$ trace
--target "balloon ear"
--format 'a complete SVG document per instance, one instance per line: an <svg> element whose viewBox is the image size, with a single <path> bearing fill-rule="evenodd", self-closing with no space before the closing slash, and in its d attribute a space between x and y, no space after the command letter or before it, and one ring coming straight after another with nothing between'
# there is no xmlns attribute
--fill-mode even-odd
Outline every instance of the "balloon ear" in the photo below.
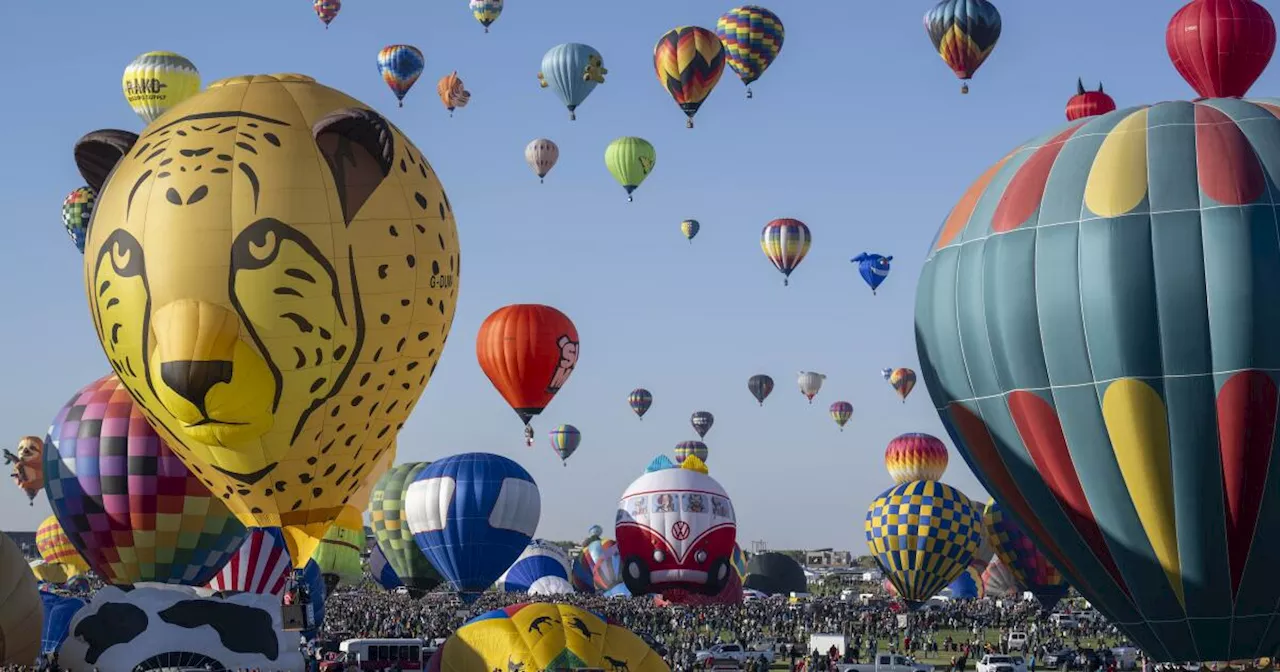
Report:
<svg viewBox="0 0 1280 672"><path fill-rule="evenodd" d="M364 204L390 173L395 151L393 135L390 124L378 113L363 108L344 108L331 113L320 120L313 127L313 136L331 171L343 211L344 221L348 226Z"/></svg>
<svg viewBox="0 0 1280 672"><path fill-rule="evenodd" d="M1098 93L1104 93L1103 85L1101 81L1099 85Z"/></svg>
<svg viewBox="0 0 1280 672"><path fill-rule="evenodd" d="M74 149L75 162L79 171L87 184L97 192L100 192L111 172L118 163L132 148L138 140L138 135L127 131L111 129L103 129L86 134L76 142Z"/></svg>
<svg viewBox="0 0 1280 672"><path fill-rule="evenodd" d="M884 257L885 261L891 261L895 258L891 255L889 256Z"/></svg>
<svg viewBox="0 0 1280 672"><path fill-rule="evenodd" d="M1078 78L1077 87L1078 95L1082 95L1086 93L1084 86L1083 88L1082 78Z"/></svg>

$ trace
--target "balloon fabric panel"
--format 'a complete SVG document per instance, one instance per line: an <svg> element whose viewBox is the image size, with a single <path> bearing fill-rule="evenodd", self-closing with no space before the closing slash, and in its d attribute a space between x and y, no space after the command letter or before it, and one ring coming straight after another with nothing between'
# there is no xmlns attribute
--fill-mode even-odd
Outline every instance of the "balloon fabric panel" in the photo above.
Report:
<svg viewBox="0 0 1280 672"><path fill-rule="evenodd" d="M282 595L292 573L293 565L282 532L277 528L253 528L248 531L248 536L231 559L208 584L208 588L217 591L236 591L276 595Z"/></svg>

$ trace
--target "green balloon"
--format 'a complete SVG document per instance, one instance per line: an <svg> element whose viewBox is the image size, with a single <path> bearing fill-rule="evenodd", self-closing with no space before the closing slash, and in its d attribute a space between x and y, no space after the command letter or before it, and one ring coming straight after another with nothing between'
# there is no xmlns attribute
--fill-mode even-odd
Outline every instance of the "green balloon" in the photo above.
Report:
<svg viewBox="0 0 1280 672"><path fill-rule="evenodd" d="M610 143L605 152L605 163L613 177L621 184L628 194L628 201L633 200L631 194L645 179L653 169L656 163L656 151L650 143L642 138L629 136L619 138Z"/></svg>
<svg viewBox="0 0 1280 672"><path fill-rule="evenodd" d="M419 596L433 589L443 581L442 577L418 547L409 528L404 509L406 489L430 463L426 462L412 462L393 467L385 472L376 483L370 497L369 507L370 519L376 541L394 571L412 595Z"/></svg>
<svg viewBox="0 0 1280 672"><path fill-rule="evenodd" d="M341 586L359 586L364 576L362 553L365 543L363 525L356 529L349 529L335 523L326 533L311 558L317 565L326 585L327 594Z"/></svg>

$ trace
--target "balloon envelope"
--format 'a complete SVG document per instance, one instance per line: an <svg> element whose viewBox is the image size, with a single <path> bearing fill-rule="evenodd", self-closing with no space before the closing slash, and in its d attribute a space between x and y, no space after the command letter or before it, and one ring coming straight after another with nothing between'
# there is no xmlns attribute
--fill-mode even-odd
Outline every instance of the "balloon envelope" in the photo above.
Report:
<svg viewBox="0 0 1280 672"><path fill-rule="evenodd" d="M405 509L407 488L430 463L424 462L411 462L396 466L384 473L375 484L369 504L370 524L378 546L399 579L413 595L418 596L437 587L442 581L442 577L418 546L409 527Z"/></svg>
<svg viewBox="0 0 1280 672"><path fill-rule="evenodd" d="M744 5L731 10L718 18L716 33L724 45L727 64L736 72L743 83L748 86L748 97L750 97L750 84L759 79L776 58L784 43L785 31L782 22L772 11L756 5Z"/></svg>
<svg viewBox="0 0 1280 672"><path fill-rule="evenodd" d="M422 73L425 65L425 57L419 49L413 46L401 44L384 47L379 53L377 59L377 67L387 85L393 92L402 107L403 99Z"/></svg>
<svg viewBox="0 0 1280 672"><path fill-rule="evenodd" d="M7 534L0 533L0 664L24 667L33 666L41 651L41 629L37 624L42 622L43 607L36 581L20 549Z"/></svg>
<svg viewBox="0 0 1280 672"><path fill-rule="evenodd" d="M542 86L552 88L569 111L571 120L576 118L575 111L599 83L603 83L607 71L603 67L603 60L598 51L588 45L577 43L564 43L551 48L542 58L539 79Z"/></svg>
<svg viewBox="0 0 1280 672"><path fill-rule="evenodd" d="M949 463L949 457L945 444L939 439L926 433L907 433L894 438L886 447L885 458L885 466L896 484L914 481L936 481L942 477Z"/></svg>
<svg viewBox="0 0 1280 672"><path fill-rule="evenodd" d="M1051 609L1068 594L1069 587L1062 575L1034 543L995 501L987 502L983 517L986 538L990 539L1001 562L1013 573L1016 583L1022 591L1031 592L1046 611Z"/></svg>
<svg viewBox="0 0 1280 672"><path fill-rule="evenodd" d="M122 80L122 85L127 102L145 123L149 124L173 107L197 94L200 87L200 76L192 62L179 54L163 51L152 51L138 56L126 67Z"/></svg>
<svg viewBox="0 0 1280 672"><path fill-rule="evenodd" d="M569 582L570 559L567 553L557 545L541 539L533 539L511 566L498 580L497 585L502 591L538 594L556 594L548 591L558 588L561 583L572 592Z"/></svg>
<svg viewBox="0 0 1280 672"><path fill-rule="evenodd" d="M388 561L380 546L375 543L370 553L369 564L371 577L378 585L387 590L392 590L404 585L401 581Z"/></svg>
<svg viewBox="0 0 1280 672"><path fill-rule="evenodd" d="M938 593L965 571L981 541L981 514L964 494L948 485L933 481L914 481L897 485L884 492L871 503L866 516L865 530L868 545L877 562L904 601L914 609Z"/></svg>
<svg viewBox="0 0 1280 672"><path fill-rule="evenodd" d="M57 651L69 634L69 628L72 618L86 603L82 599L45 592L40 592L40 598L42 602L44 619L41 630L41 637L40 654L44 655Z"/></svg>
<svg viewBox="0 0 1280 672"><path fill-rule="evenodd" d="M637 388L628 395L628 403L633 412L642 419L652 405L653 401L653 396L649 391L643 388Z"/></svg>

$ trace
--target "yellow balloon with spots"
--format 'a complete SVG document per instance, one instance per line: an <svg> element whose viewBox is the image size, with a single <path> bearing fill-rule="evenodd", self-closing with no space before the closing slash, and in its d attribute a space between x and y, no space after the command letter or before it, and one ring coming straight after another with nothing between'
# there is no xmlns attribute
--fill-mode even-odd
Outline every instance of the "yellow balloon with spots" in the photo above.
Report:
<svg viewBox="0 0 1280 672"><path fill-rule="evenodd" d="M82 175L100 194L86 245L85 280L93 323L113 368L146 415L184 461L246 526L283 527L295 564L301 567L344 506L364 507L360 501L390 459L396 435L419 398L441 354L454 315L460 266L457 229L448 199L426 158L399 129L363 103L300 74L226 78L175 107L140 137L121 131L99 131L83 136L74 153Z"/></svg>

